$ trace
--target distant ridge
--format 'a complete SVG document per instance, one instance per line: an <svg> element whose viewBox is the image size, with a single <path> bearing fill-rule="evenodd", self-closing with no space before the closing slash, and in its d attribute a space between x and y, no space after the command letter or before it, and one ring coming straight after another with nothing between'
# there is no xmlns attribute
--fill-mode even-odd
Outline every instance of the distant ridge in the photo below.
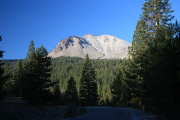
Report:
<svg viewBox="0 0 180 120"><path fill-rule="evenodd" d="M123 58L127 58L128 56L128 46L132 46L130 45L132 44L126 41L110 35L102 35L98 36L89 34L84 35L86 36L71 36L67 38L60 41L54 50L49 53L49 57L50 55L53 59L54 58L62 56L77 57L85 58L85 54L86 56L87 52L91 59L112 59L117 58L115 59Z"/></svg>

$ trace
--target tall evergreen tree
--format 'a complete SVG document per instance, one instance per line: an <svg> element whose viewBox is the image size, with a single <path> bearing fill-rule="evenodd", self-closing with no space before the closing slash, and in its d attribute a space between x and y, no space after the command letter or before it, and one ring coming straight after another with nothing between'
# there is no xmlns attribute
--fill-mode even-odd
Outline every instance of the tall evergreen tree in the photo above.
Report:
<svg viewBox="0 0 180 120"><path fill-rule="evenodd" d="M15 96L15 90L16 92L15 85L15 80L14 82L13 77L10 65L9 63L5 63L4 66L4 72L3 76L7 78L6 79L3 87L4 89L5 95L8 96Z"/></svg>
<svg viewBox="0 0 180 120"><path fill-rule="evenodd" d="M26 75L23 93L24 100L25 99L31 102L41 102L47 100L49 93L49 89L51 81L50 82L51 70L50 66L51 64L51 59L48 55L48 53L46 49L43 46L37 49L35 49L34 44L34 42L32 41L29 48L25 64L25 75Z"/></svg>
<svg viewBox="0 0 180 120"><path fill-rule="evenodd" d="M136 74L135 76L132 67L133 64L131 60L129 59L124 59L120 65L120 67L117 73L113 82L112 83L111 87L111 91L113 95L113 100L112 102L119 105L127 106L132 105L130 106L138 107L139 101L138 97L137 97L139 92L139 88L137 82L136 80L135 82Z"/></svg>
<svg viewBox="0 0 180 120"><path fill-rule="evenodd" d="M174 11L171 10L171 5L169 4L169 0L146 0L143 9L144 10L141 19L138 23L134 36L132 47L130 49L130 53L132 56L132 60L135 67L132 68L136 77L135 79L139 85L141 89L139 97L140 97L142 102L146 109L151 110L155 112L159 115L166 117L166 119L178 120L180 118L178 109L180 108L178 101L179 99L178 95L176 94L179 89L178 75L179 63L179 52L178 52L180 48L179 44L178 31L179 27L174 28L172 24L170 24L171 20L175 17L170 14ZM142 30L140 26L144 27Z"/></svg>
<svg viewBox="0 0 180 120"><path fill-rule="evenodd" d="M29 60L33 58L35 56L33 56L35 53L35 45L33 40L32 40L29 46L28 52L26 58L26 59L30 59Z"/></svg>
<svg viewBox="0 0 180 120"><path fill-rule="evenodd" d="M46 95L46 92L47 94L49 90L48 89L51 85L50 76L51 78L51 57L48 56L48 52L47 51L44 47L45 46L41 46L41 47L37 49L35 55L36 53L36 72L38 73L38 77L36 83L39 87L39 90L43 92L41 93Z"/></svg>
<svg viewBox="0 0 180 120"><path fill-rule="evenodd" d="M169 119L175 120L180 118L178 108L179 110L180 106L178 102L176 102L180 100L179 94L175 94L180 90L178 86L180 86L178 71L179 71L179 59L178 61L180 45L179 38L174 38L175 34L173 32L173 28L166 28L162 27L157 31L157 35L155 39L155 46L151 47L148 52L150 60L147 69L147 74L144 75L144 80L143 87L145 92L144 97L149 99L145 99L145 104L148 109L153 110L157 113Z"/></svg>
<svg viewBox="0 0 180 120"><path fill-rule="evenodd" d="M6 78L7 77L3 76L4 72L3 65L2 61L0 59L0 99L3 97L4 93L3 89L3 85L6 79ZM0 58L3 58L3 55L4 51L2 50L0 50ZM0 43L2 41L2 37L0 35Z"/></svg>
<svg viewBox="0 0 180 120"><path fill-rule="evenodd" d="M65 98L66 103L68 104L77 105L78 103L78 92L76 87L76 83L73 77L71 77L68 82L67 90L66 91L64 96Z"/></svg>
<svg viewBox="0 0 180 120"><path fill-rule="evenodd" d="M95 71L91 64L88 54L87 53L86 58L83 68L82 75L80 82L80 89L79 91L80 101L83 106L90 106L97 105L98 98L97 91L96 75Z"/></svg>
<svg viewBox="0 0 180 120"><path fill-rule="evenodd" d="M135 73L132 74L136 75L136 82L141 86L144 81L144 77L147 72L148 68L147 68L150 61L149 62L149 57L148 53L149 49L155 45L155 38L157 35L158 28L161 26L168 27L170 23L170 21L175 17L170 14L174 11L172 10L171 9L171 4L169 4L169 0L146 0L146 1L143 5L143 12L141 16L141 19L139 20L135 31L134 34L132 45L132 47L130 47L129 52L132 57L133 64L132 65ZM143 90L142 90L140 94L145 94Z"/></svg>
<svg viewBox="0 0 180 120"><path fill-rule="evenodd" d="M117 73L115 78L111 86L111 91L113 96L113 100L112 102L119 105L123 105L127 104L124 102L128 102L126 101L127 93L127 83L125 78L123 77L125 77L124 72L123 66L121 65L119 70L118 73Z"/></svg>
<svg viewBox="0 0 180 120"><path fill-rule="evenodd" d="M139 21L138 22L136 29L134 33L134 35L132 45L132 49L131 47L130 52L133 56L132 57L139 54L136 54L137 51L137 53L141 53L143 52L142 50L143 48L147 48L148 46L153 45L153 37L154 39L156 35L156 31L157 31L159 26L168 26L172 23L170 23L174 17L174 16L170 14L173 12L171 5L169 2L169 0L146 0L146 1L143 5L142 11L143 9L143 11Z"/></svg>
<svg viewBox="0 0 180 120"><path fill-rule="evenodd" d="M146 26L146 35L148 40L151 41L151 37L155 37L156 33L157 30L160 25L167 26L171 23L168 23L175 17L170 14L175 10L171 10L171 7L172 9L170 2L169 4L169 0L146 0L146 1L143 5L143 12L141 16L141 20L143 20L145 22Z"/></svg>
<svg viewBox="0 0 180 120"><path fill-rule="evenodd" d="M36 64L35 57L35 50L34 41L30 41L32 42L30 43L28 51L25 62L25 76L23 90L23 97L26 101L27 100L31 102L32 100L32 103L34 98L35 100L34 95L36 92L37 91L33 88L37 88L38 87L34 85L37 83L35 83L37 76L36 77L36 72L35 68L36 66L35 62Z"/></svg>
<svg viewBox="0 0 180 120"><path fill-rule="evenodd" d="M18 96L22 96L23 88L24 78L25 80L24 73L25 75L23 66L22 61L23 60L19 60L16 65L15 68L13 78L15 81L16 95Z"/></svg>

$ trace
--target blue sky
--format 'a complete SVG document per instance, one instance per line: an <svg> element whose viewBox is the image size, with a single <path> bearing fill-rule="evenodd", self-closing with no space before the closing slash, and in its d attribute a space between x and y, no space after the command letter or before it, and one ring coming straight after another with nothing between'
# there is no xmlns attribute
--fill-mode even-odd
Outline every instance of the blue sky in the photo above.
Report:
<svg viewBox="0 0 180 120"><path fill-rule="evenodd" d="M24 59L26 56L30 41L34 40L36 47L39 47L43 44L49 52L53 50L60 41L61 40L70 36L82 36L86 34L101 35L107 34L115 36L125 40L131 43L133 35L137 22L142 11L141 8L145 0L0 0L0 34L3 38L3 42L0 42L0 49L5 50L4 59ZM172 15L175 15L177 20L180 20L180 0L170 0L175 11Z"/></svg>

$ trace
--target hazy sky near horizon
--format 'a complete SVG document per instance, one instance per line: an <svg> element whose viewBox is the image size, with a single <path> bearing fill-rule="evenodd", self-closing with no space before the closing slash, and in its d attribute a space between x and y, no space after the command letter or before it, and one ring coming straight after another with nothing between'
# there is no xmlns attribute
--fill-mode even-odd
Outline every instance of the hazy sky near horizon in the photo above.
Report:
<svg viewBox="0 0 180 120"><path fill-rule="evenodd" d="M25 59L29 45L31 40L34 40L36 47L39 47L43 44L48 51L49 52L53 50L61 40L70 36L84 36L85 34L100 35L112 35L125 40L131 43L132 41L134 31L136 27L137 22L142 12L141 8L145 0L0 0L0 34L4 40L0 44L0 49L5 51L3 59ZM180 0L170 0L170 3L172 3L172 9L176 11L173 14L179 22L180 20Z"/></svg>

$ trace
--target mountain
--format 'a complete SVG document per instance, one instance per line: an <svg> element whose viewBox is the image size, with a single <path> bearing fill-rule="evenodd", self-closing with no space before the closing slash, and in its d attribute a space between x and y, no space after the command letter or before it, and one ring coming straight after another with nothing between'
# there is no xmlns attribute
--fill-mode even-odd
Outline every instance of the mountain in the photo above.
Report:
<svg viewBox="0 0 180 120"><path fill-rule="evenodd" d="M104 35L98 36L94 35L88 34L84 36L71 36L67 38L60 41L60 42L54 50L49 53L49 57L50 55L53 59L54 58L62 56L79 57L84 58L87 53L91 59L107 59L120 58L124 58L128 56L128 46L130 46L132 45L128 42L113 36L109 35Z"/></svg>

